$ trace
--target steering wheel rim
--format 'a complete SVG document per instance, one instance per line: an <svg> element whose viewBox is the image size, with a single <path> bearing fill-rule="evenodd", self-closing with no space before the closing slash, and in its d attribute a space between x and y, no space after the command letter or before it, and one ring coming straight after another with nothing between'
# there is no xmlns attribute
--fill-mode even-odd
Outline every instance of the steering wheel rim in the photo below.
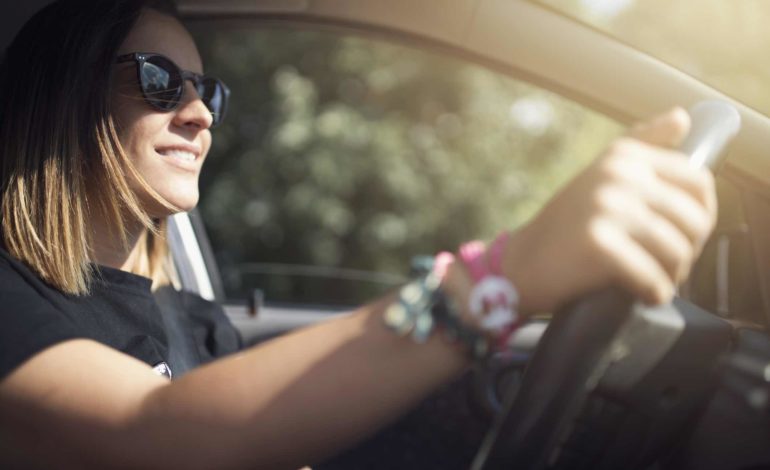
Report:
<svg viewBox="0 0 770 470"><path fill-rule="evenodd" d="M614 289L589 295L568 312L561 312L555 315L540 341L515 394L508 393L504 398L502 418L498 419L483 444L473 468L506 468L514 464L520 468L539 468L545 466L547 456L543 455L542 447L551 447L558 436L558 430L580 406L582 397L574 392L586 383L628 315L631 297L622 291ZM612 315L606 315L606 311L617 311Z"/></svg>

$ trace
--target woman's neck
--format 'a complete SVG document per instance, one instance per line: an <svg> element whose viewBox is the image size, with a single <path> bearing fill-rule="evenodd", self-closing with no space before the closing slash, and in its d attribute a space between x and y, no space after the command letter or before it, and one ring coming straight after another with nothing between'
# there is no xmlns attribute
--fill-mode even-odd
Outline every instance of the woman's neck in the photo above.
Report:
<svg viewBox="0 0 770 470"><path fill-rule="evenodd" d="M146 229L141 223L137 222L126 221L123 234L119 233L115 227L110 227L103 223L96 223L92 225L93 230L92 235L92 261L98 264L130 272L135 264L139 249L139 241L142 234Z"/></svg>

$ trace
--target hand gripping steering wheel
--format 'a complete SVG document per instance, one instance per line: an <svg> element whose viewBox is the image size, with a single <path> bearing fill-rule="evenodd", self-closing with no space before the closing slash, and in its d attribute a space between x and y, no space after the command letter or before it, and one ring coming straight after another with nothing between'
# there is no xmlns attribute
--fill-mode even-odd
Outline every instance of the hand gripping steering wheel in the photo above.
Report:
<svg viewBox="0 0 770 470"><path fill-rule="evenodd" d="M472 466L473 470L504 469L647 469L669 451L677 438L682 436L707 401L715 380L719 358L729 348L732 329L728 323L681 299L665 306L649 307L637 302L621 289L609 289L586 296L555 315L541 339L518 388L505 394L503 408L481 446ZM731 105L720 101L703 101L689 110L693 126L681 149L694 165L717 169L726 146L740 129L740 115Z"/></svg>

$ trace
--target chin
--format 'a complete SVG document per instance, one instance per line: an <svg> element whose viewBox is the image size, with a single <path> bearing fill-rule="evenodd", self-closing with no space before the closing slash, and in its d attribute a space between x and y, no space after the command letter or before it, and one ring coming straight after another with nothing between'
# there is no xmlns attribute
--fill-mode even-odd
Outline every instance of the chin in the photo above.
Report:
<svg viewBox="0 0 770 470"><path fill-rule="evenodd" d="M193 209L197 206L198 198L197 190L194 195L190 194L185 195L185 197L177 198L167 198L167 201L177 208L179 210L176 212L187 212ZM172 215L171 213L166 215Z"/></svg>
<svg viewBox="0 0 770 470"><path fill-rule="evenodd" d="M159 192L160 196L164 198L166 202L174 206L177 210L169 209L159 202L152 199L143 201L144 208L150 217L156 219L161 219L179 212L188 212L196 207L199 200L197 188L182 194L166 194Z"/></svg>

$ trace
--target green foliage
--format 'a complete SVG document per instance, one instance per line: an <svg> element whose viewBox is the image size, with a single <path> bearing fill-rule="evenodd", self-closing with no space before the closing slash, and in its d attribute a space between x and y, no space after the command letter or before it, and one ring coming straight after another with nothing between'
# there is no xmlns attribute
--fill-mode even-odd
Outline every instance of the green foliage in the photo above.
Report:
<svg viewBox="0 0 770 470"><path fill-rule="evenodd" d="M228 28L195 33L208 71L223 78L232 89L233 101L228 119L214 134L214 146L202 177L202 212L231 296L240 295L247 289L258 286L266 289L268 301L347 303L364 301L388 285L307 278L249 274L263 271L245 263L282 263L362 270L406 276L412 256L454 249L463 240L492 237L503 228L514 228L526 221L564 181L589 162L619 130L617 124L548 92L455 59L398 45L351 36L269 29Z"/></svg>

